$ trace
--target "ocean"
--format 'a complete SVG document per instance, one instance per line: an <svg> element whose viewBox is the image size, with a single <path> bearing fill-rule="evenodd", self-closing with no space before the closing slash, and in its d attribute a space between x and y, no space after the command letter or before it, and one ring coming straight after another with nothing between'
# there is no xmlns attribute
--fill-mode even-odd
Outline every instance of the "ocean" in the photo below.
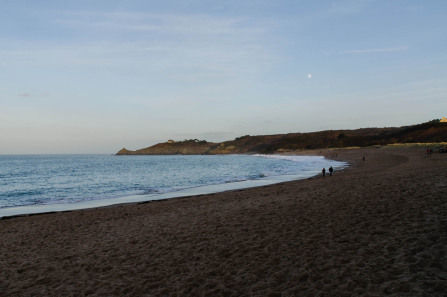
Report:
<svg viewBox="0 0 447 297"><path fill-rule="evenodd" d="M203 155L135 156L85 155L0 155L0 217L13 215L77 209L104 206L123 203L165 199L177 197L210 193L271 184L286 181L308 178L320 173L322 168L332 166L336 171L346 167L347 163L330 160L320 156L247 155Z"/></svg>

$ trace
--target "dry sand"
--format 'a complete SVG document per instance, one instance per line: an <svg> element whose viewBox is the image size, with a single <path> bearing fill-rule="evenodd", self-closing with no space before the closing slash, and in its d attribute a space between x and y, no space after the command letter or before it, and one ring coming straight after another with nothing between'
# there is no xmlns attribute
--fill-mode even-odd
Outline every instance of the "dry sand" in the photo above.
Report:
<svg viewBox="0 0 447 297"><path fill-rule="evenodd" d="M351 161L352 167L333 175L251 189L150 203L20 217L0 220L0 296L300 296L445 296L447 287L447 154L434 153L429 158L422 149L387 149L382 148L325 152L328 156L337 153L336 159Z"/></svg>

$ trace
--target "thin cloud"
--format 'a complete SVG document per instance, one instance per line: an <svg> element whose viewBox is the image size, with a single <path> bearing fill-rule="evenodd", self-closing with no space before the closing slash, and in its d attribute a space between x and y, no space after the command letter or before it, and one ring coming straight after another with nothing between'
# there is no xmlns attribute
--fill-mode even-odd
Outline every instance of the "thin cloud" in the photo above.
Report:
<svg viewBox="0 0 447 297"><path fill-rule="evenodd" d="M328 11L327 12L331 14L346 15L352 14L356 14L367 9L373 2L374 1L369 0L367 1L354 1L342 2L336 1L338 2L332 2L330 7Z"/></svg>
<svg viewBox="0 0 447 297"><path fill-rule="evenodd" d="M47 92L41 93L32 93L25 92L17 94L17 96L27 98L36 97L38 98L45 97L49 94Z"/></svg>
<svg viewBox="0 0 447 297"><path fill-rule="evenodd" d="M370 49L365 49L353 50L349 50L341 52L343 54L348 54L367 53L373 53L392 52L397 52L409 50L407 46L401 46L399 47L388 48Z"/></svg>
<svg viewBox="0 0 447 297"><path fill-rule="evenodd" d="M403 11L413 12L417 12L421 10L422 8L422 6L411 6L403 8Z"/></svg>
<svg viewBox="0 0 447 297"><path fill-rule="evenodd" d="M155 32L161 34L186 34L203 35L234 34L244 32L248 34L256 33L257 28L249 25L248 20L241 18L212 17L204 15L183 15L161 14L147 14L126 12L118 13L97 13L85 12L84 14L76 13L77 14L65 13L64 19L54 19L55 23L81 29L125 30L139 32Z"/></svg>
<svg viewBox="0 0 447 297"><path fill-rule="evenodd" d="M74 12L60 11L56 13L49 11L46 16L46 21L55 26L61 36L66 32L78 32L73 36L84 36L81 40L60 38L37 41L22 41L9 50L0 50L0 57L8 56L3 60L12 65L16 63L37 69L41 66L58 68L67 66L74 72L85 69L89 71L93 68L95 72L135 73L135 75L157 73L157 76L180 82L203 81L215 81L223 77L251 76L266 71L283 58L275 51L279 46L277 42L278 38L272 34L273 29L270 21L253 17L216 16L200 14L167 14L128 12Z"/></svg>

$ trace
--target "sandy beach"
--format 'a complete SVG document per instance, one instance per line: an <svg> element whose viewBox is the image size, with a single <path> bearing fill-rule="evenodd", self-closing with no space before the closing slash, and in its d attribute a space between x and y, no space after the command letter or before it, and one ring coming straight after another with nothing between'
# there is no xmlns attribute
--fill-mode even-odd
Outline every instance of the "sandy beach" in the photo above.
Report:
<svg viewBox="0 0 447 297"><path fill-rule="evenodd" d="M434 153L428 157L424 149L406 148L369 148L320 152L329 158L350 162L350 168L325 177L319 176L310 179L235 191L155 202L11 218L0 220L0 296L385 296L444 296L447 291L447 154Z"/></svg>

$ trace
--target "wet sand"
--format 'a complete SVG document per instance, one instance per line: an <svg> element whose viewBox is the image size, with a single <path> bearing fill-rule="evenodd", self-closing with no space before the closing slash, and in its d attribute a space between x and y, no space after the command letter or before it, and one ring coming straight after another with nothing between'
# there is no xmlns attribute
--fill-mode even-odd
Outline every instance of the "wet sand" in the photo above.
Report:
<svg viewBox="0 0 447 297"><path fill-rule="evenodd" d="M447 291L447 154L426 155L423 149L368 148L356 150L322 151L327 157L352 163L350 168L325 177L319 176L310 179L249 189L148 203L18 217L0 220L0 296L385 296L444 296Z"/></svg>

